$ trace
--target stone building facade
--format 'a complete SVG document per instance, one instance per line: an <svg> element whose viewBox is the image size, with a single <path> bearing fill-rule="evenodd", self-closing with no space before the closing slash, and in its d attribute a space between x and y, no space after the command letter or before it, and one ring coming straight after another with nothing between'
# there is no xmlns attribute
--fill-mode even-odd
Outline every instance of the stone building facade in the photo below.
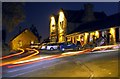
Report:
<svg viewBox="0 0 120 79"><path fill-rule="evenodd" d="M120 37L119 30L120 30L119 27L120 25L117 18L119 17L119 13L117 14L113 14L115 15L108 16L103 12L95 12L92 4L85 4L84 6L84 10L68 10L60 9L58 14L53 16L56 19L53 24L55 24L55 30L56 30L55 34L52 34L51 30L50 33L50 41L53 42L62 42L71 41L73 43L77 43L78 40L82 45L84 45L89 43L93 43L97 41L96 40L100 39L101 37L105 37L105 41L106 40L108 41L105 43L114 44L115 44L117 40L118 41ZM52 20L50 20L50 29L54 28L52 25L51 27L52 21ZM53 17L52 15L51 18Z"/></svg>

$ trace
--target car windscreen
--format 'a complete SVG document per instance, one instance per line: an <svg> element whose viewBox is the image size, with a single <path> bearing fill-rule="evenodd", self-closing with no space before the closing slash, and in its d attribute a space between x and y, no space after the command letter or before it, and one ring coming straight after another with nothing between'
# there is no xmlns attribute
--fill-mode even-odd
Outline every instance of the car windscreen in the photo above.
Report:
<svg viewBox="0 0 120 79"><path fill-rule="evenodd" d="M50 45L59 45L57 43L53 43L51 44L47 44Z"/></svg>

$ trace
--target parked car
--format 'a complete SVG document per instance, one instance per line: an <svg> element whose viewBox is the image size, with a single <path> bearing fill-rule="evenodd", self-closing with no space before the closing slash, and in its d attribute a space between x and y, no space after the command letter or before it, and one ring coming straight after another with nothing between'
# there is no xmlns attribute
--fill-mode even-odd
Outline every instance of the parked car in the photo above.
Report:
<svg viewBox="0 0 120 79"><path fill-rule="evenodd" d="M62 52L66 51L64 50L70 50L68 49L72 50L76 50L80 48L80 45L79 44L75 44L70 42L63 42L61 43L47 43L42 45L41 47L42 51L44 48L44 50L48 50L53 51L54 50L58 50Z"/></svg>
<svg viewBox="0 0 120 79"><path fill-rule="evenodd" d="M59 47L58 43L48 43L46 46L46 50L57 50Z"/></svg>
<svg viewBox="0 0 120 79"><path fill-rule="evenodd" d="M46 50L47 43L43 43L40 47L41 50Z"/></svg>
<svg viewBox="0 0 120 79"><path fill-rule="evenodd" d="M40 46L36 44L31 44L30 47L33 48L38 48Z"/></svg>
<svg viewBox="0 0 120 79"><path fill-rule="evenodd" d="M33 43L35 44L30 44L31 49L32 48L36 48L39 49L41 44L39 43Z"/></svg>
<svg viewBox="0 0 120 79"><path fill-rule="evenodd" d="M70 42L62 42L64 43L59 43L59 50L63 52L66 50L70 49L73 50L77 50L78 49L78 45Z"/></svg>

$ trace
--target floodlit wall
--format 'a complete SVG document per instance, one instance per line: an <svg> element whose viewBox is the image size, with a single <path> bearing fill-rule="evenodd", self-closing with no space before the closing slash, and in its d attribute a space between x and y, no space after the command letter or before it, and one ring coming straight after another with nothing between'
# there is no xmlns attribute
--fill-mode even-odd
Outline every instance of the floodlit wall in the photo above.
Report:
<svg viewBox="0 0 120 79"><path fill-rule="evenodd" d="M104 30L96 30L96 31L92 31L92 32L85 32L85 33L82 33L81 34L79 33L79 34L75 34L74 32L73 34L70 34L66 36L67 37L67 41L71 41L72 43L76 43L76 41L80 41L82 46L86 44L91 44L94 43L97 39L100 38L101 36L100 36L100 31L101 31L101 33L105 31L107 32L108 31L108 33L105 34L106 40L109 37L109 39L106 42L109 41L109 43L106 44L116 44L116 30L115 29L116 29L116 27L113 28L104 29ZM110 33L109 35L108 33ZM102 36L104 36L101 34ZM109 30L109 31L108 30ZM120 32L119 32L120 33ZM120 37L119 37L120 38Z"/></svg>
<svg viewBox="0 0 120 79"><path fill-rule="evenodd" d="M85 40L84 43L85 44L89 43L88 42L89 37L88 39L88 37L89 33L85 33L84 39Z"/></svg>
<svg viewBox="0 0 120 79"><path fill-rule="evenodd" d="M66 30L67 22L63 11L61 9L59 13L58 24L58 42L62 42L66 41L66 36L65 38L66 34Z"/></svg>
<svg viewBox="0 0 120 79"><path fill-rule="evenodd" d="M55 17L53 14L50 18L50 41L52 42L56 42L57 40L57 27Z"/></svg>
<svg viewBox="0 0 120 79"><path fill-rule="evenodd" d="M111 34L110 37L110 44L116 44L116 33L115 35L116 31L115 33L115 28L110 28L109 34L110 33Z"/></svg>
<svg viewBox="0 0 120 79"><path fill-rule="evenodd" d="M29 46L31 42L38 42L38 38L31 32L28 30L26 30L23 32L11 41L11 47L13 50L17 50L17 48Z"/></svg>

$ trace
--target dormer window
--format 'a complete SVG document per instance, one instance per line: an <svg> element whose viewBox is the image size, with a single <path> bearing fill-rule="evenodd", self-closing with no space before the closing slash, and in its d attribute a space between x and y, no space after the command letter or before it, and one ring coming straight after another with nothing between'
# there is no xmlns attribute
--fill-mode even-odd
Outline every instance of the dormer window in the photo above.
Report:
<svg viewBox="0 0 120 79"><path fill-rule="evenodd" d="M63 22L64 21L60 22L61 29L63 29Z"/></svg>
<svg viewBox="0 0 120 79"><path fill-rule="evenodd" d="M60 22L64 21L64 13L61 11L60 10L59 17Z"/></svg>
<svg viewBox="0 0 120 79"><path fill-rule="evenodd" d="M54 32L55 29L55 25L52 25L52 29Z"/></svg>
<svg viewBox="0 0 120 79"><path fill-rule="evenodd" d="M60 22L60 27L62 23L63 22Z"/></svg>
<svg viewBox="0 0 120 79"><path fill-rule="evenodd" d="M63 29L63 20L61 25L62 27Z"/></svg>
<svg viewBox="0 0 120 79"><path fill-rule="evenodd" d="M55 19L52 15L51 20L51 25L55 25Z"/></svg>
<svg viewBox="0 0 120 79"><path fill-rule="evenodd" d="M52 25L52 27L55 27L55 25Z"/></svg>

